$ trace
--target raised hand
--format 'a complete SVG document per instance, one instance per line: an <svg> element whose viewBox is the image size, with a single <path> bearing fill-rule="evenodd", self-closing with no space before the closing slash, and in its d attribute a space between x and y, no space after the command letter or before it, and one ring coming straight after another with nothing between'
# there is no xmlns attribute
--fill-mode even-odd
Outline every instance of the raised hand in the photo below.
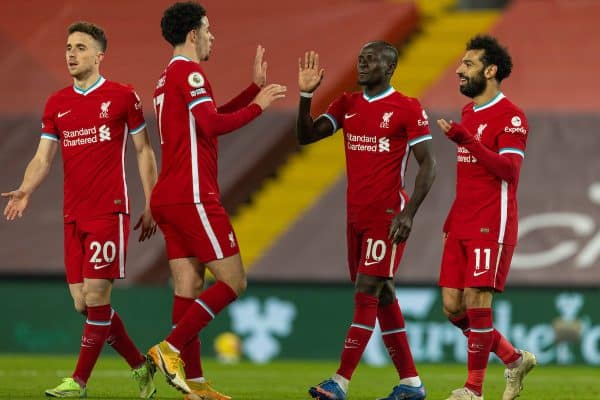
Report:
<svg viewBox="0 0 600 400"><path fill-rule="evenodd" d="M30 195L25 192L21 190L16 190L4 193L1 193L1 196L9 199L9 200L4 210L4 217L9 221L13 220L17 217L21 218L23 214L29 203Z"/></svg>
<svg viewBox="0 0 600 400"><path fill-rule="evenodd" d="M298 81L300 91L312 93L318 87L322 80L324 75L324 69L319 67L319 55L315 51L305 52L304 60L304 64L301 58L299 58L298 63L299 68Z"/></svg>
<svg viewBox="0 0 600 400"><path fill-rule="evenodd" d="M252 102L259 105L263 110L270 106L272 102L280 98L284 98L287 88L284 86L276 84L270 84L261 89L261 90Z"/></svg>
<svg viewBox="0 0 600 400"><path fill-rule="evenodd" d="M141 215L138 221L134 227L134 230L137 230L141 228L140 235L138 241L141 242L153 236L157 229L157 225L154 220L149 209L146 209Z"/></svg>
<svg viewBox="0 0 600 400"><path fill-rule="evenodd" d="M262 88L266 85L267 75L267 62L263 61L263 57L265 50L261 45L258 44L254 61L253 72L253 82L257 85Z"/></svg>

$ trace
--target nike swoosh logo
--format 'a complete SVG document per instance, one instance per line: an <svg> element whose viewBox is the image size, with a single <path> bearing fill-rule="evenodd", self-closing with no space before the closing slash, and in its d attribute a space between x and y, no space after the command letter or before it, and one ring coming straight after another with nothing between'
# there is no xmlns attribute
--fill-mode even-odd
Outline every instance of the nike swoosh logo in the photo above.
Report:
<svg viewBox="0 0 600 400"><path fill-rule="evenodd" d="M163 370L165 375L169 380L169 381L173 381L175 379L176 375L177 374L170 374L167 369L167 367L161 353L159 351L158 354L160 359L162 372Z"/></svg>
<svg viewBox="0 0 600 400"><path fill-rule="evenodd" d="M486 273L490 271L489 270L485 270L480 272L475 271L473 275L475 277L477 277Z"/></svg>
<svg viewBox="0 0 600 400"><path fill-rule="evenodd" d="M378 261L365 261L364 265L367 266L368 266L380 263L382 261L380 260Z"/></svg>
<svg viewBox="0 0 600 400"><path fill-rule="evenodd" d="M57 116L59 118L60 118L70 113L72 111L70 110L69 110L65 112L60 113L62 112L59 112Z"/></svg>
<svg viewBox="0 0 600 400"><path fill-rule="evenodd" d="M352 113L354 114L345 114L345 119L349 119L355 116L356 115L358 114L356 113Z"/></svg>
<svg viewBox="0 0 600 400"><path fill-rule="evenodd" d="M107 264L99 265L95 264L94 267L95 270L97 270L105 268L111 265L111 263L109 263Z"/></svg>

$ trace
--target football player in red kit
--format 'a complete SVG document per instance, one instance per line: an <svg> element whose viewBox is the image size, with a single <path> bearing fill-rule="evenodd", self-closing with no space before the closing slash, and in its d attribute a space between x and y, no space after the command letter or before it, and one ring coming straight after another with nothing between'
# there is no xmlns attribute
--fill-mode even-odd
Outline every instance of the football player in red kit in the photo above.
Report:
<svg viewBox="0 0 600 400"><path fill-rule="evenodd" d="M111 292L113 280L125 278L126 245L128 240L130 207L125 177L124 159L127 141L130 136L136 150L140 175L146 197L146 206L135 228L141 228L140 242L149 237L157 230L150 212L149 201L152 188L156 181L156 160L148 139L140 99L131 87L107 80L98 71L106 49L106 37L101 27L85 22L79 22L69 26L66 50L66 63L74 84L55 93L48 99L43 113L41 139L36 153L28 165L21 185L17 190L1 194L9 199L3 214L10 220L23 215L32 194L48 175L52 162L59 147L62 151L64 175L64 242L66 277L76 310L86 316L79 357L75 372L55 388L46 391L46 395L54 397L86 397L86 384L105 341L124 357L133 370L133 377L139 382L141 398L152 398L156 392L152 380L152 369L146 366L145 359L130 339L118 314L110 305Z"/></svg>
<svg viewBox="0 0 600 400"><path fill-rule="evenodd" d="M214 390L204 378L200 362L198 334L218 313L237 298L246 289L246 279L235 234L221 202L217 178L218 137L242 127L256 118L276 99L284 97L285 87L276 84L266 85L266 63L262 61L264 50L260 45L255 56L253 82L229 103L216 107L211 86L199 63L208 59L214 41L206 11L200 4L193 2L175 3L165 11L161 23L163 37L173 46L173 56L157 83L154 95L154 103L158 122L162 152L162 167L151 201L152 212L165 238L168 258L174 285L173 330L165 340L150 349L148 354L170 383L187 394L185 399L224 400L231 398ZM210 270L217 281L211 286L203 291L205 268Z"/></svg>
<svg viewBox="0 0 600 400"><path fill-rule="evenodd" d="M348 264L351 280L355 283L354 316L345 340L339 368L332 377L309 389L310 396L323 400L345 400L352 375L358 364L378 319L380 324L384 341L399 376L399 382L384 400L413 399L425 399L425 389L416 370L408 343L404 320L395 293L393 278L397 270L416 212L432 185L435 174L435 164L427 115L417 99L405 96L390 85L390 80L397 64L398 56L397 49L385 42L377 41L364 44L358 57L358 84L364 87L364 91L339 95L329 106L326 113L313 120L310 114L311 99L323 76L317 53L307 52L303 61L299 59L299 75L300 101L297 122L297 137L300 144L309 144L330 136L339 129L343 129L347 171L347 236ZM420 166L411 198L406 192L404 176L411 151Z"/></svg>
<svg viewBox="0 0 600 400"><path fill-rule="evenodd" d="M460 92L473 100L463 108L460 123L439 119L438 124L447 137L458 145L456 196L444 226L444 246L439 283L442 288L444 312L452 323L462 330L468 339L468 377L464 387L454 390L448 400L483 399L483 384L490 352L496 353L506 366L505 376L507 381L502 400L512 400L520 394L524 377L536 364L535 356L529 352L516 349L492 324L492 300L494 292L503 292L517 238L518 219L517 210L517 190L521 165L524 158L528 133L528 123L523 111L510 101L500 90L500 82L511 74L512 62L508 51L491 36L476 36L468 42L466 52L457 70Z"/></svg>

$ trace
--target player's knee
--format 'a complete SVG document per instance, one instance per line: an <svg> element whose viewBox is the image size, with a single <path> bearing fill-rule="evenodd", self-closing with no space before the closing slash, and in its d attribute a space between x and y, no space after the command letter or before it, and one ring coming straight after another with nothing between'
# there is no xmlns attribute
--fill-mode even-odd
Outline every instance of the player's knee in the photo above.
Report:
<svg viewBox="0 0 600 400"><path fill-rule="evenodd" d="M457 316L465 312L465 308L462 302L456 301L453 299L443 298L443 311L445 315L449 318Z"/></svg>
<svg viewBox="0 0 600 400"><path fill-rule="evenodd" d="M90 306L97 306L106 304L110 304L110 290L96 290L84 289L84 293L85 305L89 307Z"/></svg>
<svg viewBox="0 0 600 400"><path fill-rule="evenodd" d="M380 293L379 298L379 304L382 305L389 305L393 303L396 299L395 292L393 284L394 283L390 281L388 284L384 285Z"/></svg>
<svg viewBox="0 0 600 400"><path fill-rule="evenodd" d="M87 307L84 300L76 299L74 301L74 307L76 311L77 312L85 316L87 315Z"/></svg>
<svg viewBox="0 0 600 400"><path fill-rule="evenodd" d="M358 274L355 286L355 291L358 293L363 293L372 296L379 297L383 288L385 284L384 280L382 278L360 274Z"/></svg>
<svg viewBox="0 0 600 400"><path fill-rule="evenodd" d="M231 285L230 285L239 297L242 293L244 293L247 288L247 280L245 276L237 280Z"/></svg>

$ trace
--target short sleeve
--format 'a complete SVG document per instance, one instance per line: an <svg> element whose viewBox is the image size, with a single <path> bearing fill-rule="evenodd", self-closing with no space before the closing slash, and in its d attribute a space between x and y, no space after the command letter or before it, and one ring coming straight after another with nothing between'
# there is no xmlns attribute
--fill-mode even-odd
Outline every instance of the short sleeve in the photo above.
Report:
<svg viewBox="0 0 600 400"><path fill-rule="evenodd" d="M41 137L45 139L56 141L60 141L59 134L55 124L55 109L54 104L53 97L50 97L47 101L43 111L41 127L42 129Z"/></svg>
<svg viewBox="0 0 600 400"><path fill-rule="evenodd" d="M408 138L408 143L411 147L421 142L432 139L429 130L429 123L428 116L424 109L420 105L419 101L412 98L409 104L406 125L406 130Z"/></svg>
<svg viewBox="0 0 600 400"><path fill-rule="evenodd" d="M506 114L502 129L498 136L497 142L499 154L517 154L524 158L529 127L525 115L521 112L513 112L515 113Z"/></svg>
<svg viewBox="0 0 600 400"><path fill-rule="evenodd" d="M129 130L129 134L134 135L140 132L144 129L146 125L145 120L143 114L143 110L141 100L135 91L132 88L128 95L127 100L127 107L128 111L127 118L127 125Z"/></svg>
<svg viewBox="0 0 600 400"><path fill-rule="evenodd" d="M328 119L332 122L334 128L334 132L341 128L344 119L344 115L346 111L348 102L347 100L348 96L345 92L344 94L334 100L328 107L326 111L322 116Z"/></svg>
<svg viewBox="0 0 600 400"><path fill-rule="evenodd" d="M177 84L180 91L185 100L188 105L188 109L191 109L200 104L208 102L214 102L210 91L208 83L204 75L204 73L198 65L196 69L191 63L186 63L182 66L181 75L179 78Z"/></svg>

